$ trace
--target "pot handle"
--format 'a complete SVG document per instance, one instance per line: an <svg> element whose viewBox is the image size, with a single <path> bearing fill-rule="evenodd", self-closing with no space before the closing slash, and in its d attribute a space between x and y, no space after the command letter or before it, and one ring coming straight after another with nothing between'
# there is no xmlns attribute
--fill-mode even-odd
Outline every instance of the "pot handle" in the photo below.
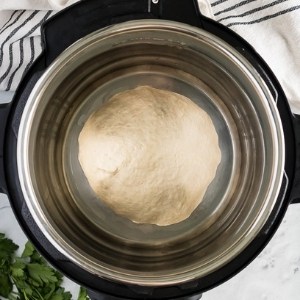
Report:
<svg viewBox="0 0 300 300"><path fill-rule="evenodd" d="M0 193L6 193L7 191L5 175L4 164L4 148L5 138L6 126L9 113L11 105L10 104L12 103L7 103L3 104L0 104Z"/></svg>
<svg viewBox="0 0 300 300"><path fill-rule="evenodd" d="M202 27L201 18L197 0L111 0L85 0L76 3L61 11L44 23L42 30L43 47L45 51L46 61L45 59L46 66L49 66L53 60L69 46L81 38L95 31L105 27L111 25L131 20L146 19L160 19L171 20L185 23L196 26Z"/></svg>
<svg viewBox="0 0 300 300"><path fill-rule="evenodd" d="M295 138L296 148L295 172L294 180L292 189L291 194L291 203L300 203L300 115L294 115L293 120Z"/></svg>

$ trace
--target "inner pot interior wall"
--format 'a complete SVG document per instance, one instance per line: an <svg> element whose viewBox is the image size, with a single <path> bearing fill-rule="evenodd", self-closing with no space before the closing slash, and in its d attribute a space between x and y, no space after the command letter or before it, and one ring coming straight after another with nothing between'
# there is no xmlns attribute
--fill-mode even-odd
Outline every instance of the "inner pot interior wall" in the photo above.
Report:
<svg viewBox="0 0 300 300"><path fill-rule="evenodd" d="M254 206L259 204L252 201L259 189L263 172L264 158L264 147L257 115L249 97L249 93L242 89L237 79L238 74L231 74L218 62L214 62L206 55L189 49L146 44L128 46L120 46L113 50L94 57L71 73L53 90L49 89L49 101L40 120L36 136L32 137L33 143L35 183L45 212L52 224L73 247L96 262L111 267L136 272L164 273L176 270L188 269L203 265L228 247L228 243L240 229L241 223L246 223ZM180 77L191 86L200 85L214 104L226 112L232 131L232 135L239 147L236 156L239 165L236 170L234 188L226 200L226 205L212 215L209 222L204 223L202 227L189 229L185 234L171 241L148 244L141 244L127 240L121 240L95 225L82 213L73 196L67 183L63 168L64 162L63 152L66 135L70 130L69 125L75 113L83 104L87 97L102 85L124 74L124 72L164 74L165 78L172 77ZM169 85L171 81L166 80L164 88L175 91L177 87ZM149 82L149 86L163 83ZM107 222L114 223L110 218ZM117 88L112 94L118 92Z"/></svg>

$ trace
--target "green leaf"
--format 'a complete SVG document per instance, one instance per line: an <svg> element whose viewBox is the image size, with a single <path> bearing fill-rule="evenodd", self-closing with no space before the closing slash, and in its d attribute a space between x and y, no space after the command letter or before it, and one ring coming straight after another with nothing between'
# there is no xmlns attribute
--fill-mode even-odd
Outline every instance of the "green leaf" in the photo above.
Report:
<svg viewBox="0 0 300 300"><path fill-rule="evenodd" d="M64 296L64 300L71 300L72 298L72 294L71 293L67 291L68 292L64 292L63 294Z"/></svg>
<svg viewBox="0 0 300 300"><path fill-rule="evenodd" d="M15 252L19 247L6 237L4 233L0 233L0 299L4 297L10 300L71 300L72 296L70 292L66 292L61 286L63 279L63 275L48 265L45 259L41 256L30 242L26 243L21 257L16 256ZM78 300L85 300L89 299L85 289L81 289Z"/></svg>
<svg viewBox="0 0 300 300"><path fill-rule="evenodd" d="M52 283L53 284L49 284L43 291L44 291L43 295L44 293L44 299L47 300L50 298L51 298L51 297L55 291L56 287L56 284Z"/></svg>
<svg viewBox="0 0 300 300"><path fill-rule="evenodd" d="M13 255L18 248L18 246L17 245L13 243L13 241L7 238L4 237L6 236L2 234L0 240L0 261L7 259L11 259Z"/></svg>
<svg viewBox="0 0 300 300"><path fill-rule="evenodd" d="M56 292L53 294L49 300L71 300L72 296L70 292L65 292L64 288L58 288Z"/></svg>
<svg viewBox="0 0 300 300"><path fill-rule="evenodd" d="M30 259L31 263L35 263L43 265L47 265L47 263L45 259L35 250L31 256Z"/></svg>
<svg viewBox="0 0 300 300"><path fill-rule="evenodd" d="M56 283L58 280L55 275L54 270L50 267L45 265L41 265L36 263L31 263L27 265L27 267L28 273L30 277L41 285L44 283Z"/></svg>
<svg viewBox="0 0 300 300"><path fill-rule="evenodd" d="M26 265L23 261L23 260L16 258L15 262L11 265L11 274L14 278L23 277L24 275L24 269L26 266Z"/></svg>
<svg viewBox="0 0 300 300"><path fill-rule="evenodd" d="M28 241L25 246L25 248L22 254L22 258L30 258L30 262L33 263L35 263L47 265L47 264L46 260L42 257L34 247L32 243Z"/></svg>
<svg viewBox="0 0 300 300"><path fill-rule="evenodd" d="M49 300L64 300L64 298L62 294L58 294L56 293L54 294L53 294Z"/></svg>
<svg viewBox="0 0 300 300"><path fill-rule="evenodd" d="M0 296L7 298L11 292L13 287L12 284L12 283L8 275L4 274L0 274Z"/></svg>
<svg viewBox="0 0 300 300"><path fill-rule="evenodd" d="M24 271L21 269L14 268L13 270L12 268L12 276L17 278L18 277L23 277L24 275Z"/></svg>
<svg viewBox="0 0 300 300"><path fill-rule="evenodd" d="M25 246L24 250L21 256L22 258L31 257L36 250L35 249L31 242L28 241L25 245Z"/></svg>
<svg viewBox="0 0 300 300"><path fill-rule="evenodd" d="M54 273L55 271L55 275L58 281L57 280L56 286L60 286L63 281L63 276L59 271L55 270Z"/></svg>
<svg viewBox="0 0 300 300"><path fill-rule="evenodd" d="M88 300L89 298L87 294L87 290L86 289L81 287L79 292L77 300Z"/></svg>
<svg viewBox="0 0 300 300"><path fill-rule="evenodd" d="M28 296L30 296L34 293L33 292L32 288L28 286L28 288L27 286L24 290L23 288L23 292Z"/></svg>
<svg viewBox="0 0 300 300"><path fill-rule="evenodd" d="M29 283L27 283L25 278L19 279L19 278L14 280L15 284L15 285L19 291L20 290L21 290L27 294L25 295L27 295L31 296L33 292L33 291L32 287L33 288L32 284L30 287Z"/></svg>
<svg viewBox="0 0 300 300"><path fill-rule="evenodd" d="M38 288L42 286L44 284L42 283L41 283L31 278L27 278L26 280L29 285L34 288Z"/></svg>

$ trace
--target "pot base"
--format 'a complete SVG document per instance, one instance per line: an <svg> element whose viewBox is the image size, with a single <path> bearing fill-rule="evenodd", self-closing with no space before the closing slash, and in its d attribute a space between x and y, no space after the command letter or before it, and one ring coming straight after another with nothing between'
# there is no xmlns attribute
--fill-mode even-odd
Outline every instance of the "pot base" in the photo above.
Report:
<svg viewBox="0 0 300 300"><path fill-rule="evenodd" d="M114 296L109 295L97 292L90 290L88 290L88 295L91 300L124 300L125 298L114 297ZM169 299L172 300L199 300L202 298L202 294L198 294L200 295L196 295L180 298L175 298L177 299L171 298Z"/></svg>

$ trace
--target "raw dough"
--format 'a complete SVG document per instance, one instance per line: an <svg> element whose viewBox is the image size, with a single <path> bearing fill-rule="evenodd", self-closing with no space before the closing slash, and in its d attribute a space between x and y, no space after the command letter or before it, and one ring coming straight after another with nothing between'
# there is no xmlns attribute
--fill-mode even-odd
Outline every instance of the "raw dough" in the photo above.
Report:
<svg viewBox="0 0 300 300"><path fill-rule="evenodd" d="M180 222L188 218L202 200L208 186L215 176L217 168L221 158L221 154L218 143L218 137L213 124L208 114L189 99L176 93L157 89L147 86L142 86L116 94L87 120L79 136L79 161L91 187L101 200L118 214L123 216L137 223L148 223L163 226Z"/></svg>

